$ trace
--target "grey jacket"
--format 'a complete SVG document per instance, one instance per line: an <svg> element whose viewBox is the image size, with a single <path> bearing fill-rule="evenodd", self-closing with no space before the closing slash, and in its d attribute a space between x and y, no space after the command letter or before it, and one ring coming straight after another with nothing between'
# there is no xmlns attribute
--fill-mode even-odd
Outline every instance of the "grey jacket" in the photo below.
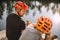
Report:
<svg viewBox="0 0 60 40"><path fill-rule="evenodd" d="M40 35L39 31L36 31L38 30L34 28L32 24L30 24L22 33L21 38L20 36L19 40L40 40Z"/></svg>

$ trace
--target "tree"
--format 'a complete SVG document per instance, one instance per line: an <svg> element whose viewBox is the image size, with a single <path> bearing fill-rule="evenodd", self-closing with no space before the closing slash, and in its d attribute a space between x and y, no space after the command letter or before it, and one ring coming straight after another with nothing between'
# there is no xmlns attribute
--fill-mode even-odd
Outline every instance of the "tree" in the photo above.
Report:
<svg viewBox="0 0 60 40"><path fill-rule="evenodd" d="M28 4L29 8L31 7L31 9L35 9L33 8L37 5L32 5L32 3L33 1L37 2L35 1L38 1L43 4L36 7L39 9L39 11L42 6L42 5L46 5L44 6L49 7L49 3L51 3L52 2L57 4L60 3L60 0L4 0L0 0L0 18L3 18L1 16L3 15L4 7L2 4L4 3L2 2L6 2L7 4L7 11L9 14L13 12L12 11L14 1L22 1ZM35 3L35 4L36 4L37 3Z"/></svg>

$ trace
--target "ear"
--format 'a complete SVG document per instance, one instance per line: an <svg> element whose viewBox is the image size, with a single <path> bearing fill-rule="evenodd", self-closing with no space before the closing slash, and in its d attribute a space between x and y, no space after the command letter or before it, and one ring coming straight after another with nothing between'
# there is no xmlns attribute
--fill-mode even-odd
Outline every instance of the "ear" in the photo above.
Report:
<svg viewBox="0 0 60 40"><path fill-rule="evenodd" d="M16 9L15 7L15 11L18 11L17 7Z"/></svg>

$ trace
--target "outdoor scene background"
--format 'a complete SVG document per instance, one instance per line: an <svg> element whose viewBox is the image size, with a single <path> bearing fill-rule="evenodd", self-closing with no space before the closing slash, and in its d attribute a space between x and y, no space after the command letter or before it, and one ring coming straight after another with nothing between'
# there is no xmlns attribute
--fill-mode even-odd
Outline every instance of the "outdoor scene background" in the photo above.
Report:
<svg viewBox="0 0 60 40"><path fill-rule="evenodd" d="M54 1L48 0L43 1L45 0L19 0L20 1L22 1L28 4L29 8L29 10L27 12L22 18L24 21L28 20L32 22L33 23L35 23L40 16L45 15L51 18L53 22L53 26L51 31L53 32L51 33L57 35L60 40L60 4L59 0L52 0ZM6 17L10 14L14 12L14 10L13 6L16 1L18 1L18 0L8 0L4 1L6 0L1 0L0 3L0 31L3 30L7 29L6 28Z"/></svg>

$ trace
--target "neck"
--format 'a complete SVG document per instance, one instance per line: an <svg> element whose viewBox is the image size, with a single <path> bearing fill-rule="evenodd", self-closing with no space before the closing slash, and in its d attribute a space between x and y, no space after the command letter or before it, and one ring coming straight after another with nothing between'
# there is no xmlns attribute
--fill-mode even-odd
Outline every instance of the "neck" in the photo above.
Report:
<svg viewBox="0 0 60 40"><path fill-rule="evenodd" d="M19 16L21 15L17 12L14 13Z"/></svg>
<svg viewBox="0 0 60 40"><path fill-rule="evenodd" d="M17 14L19 13L15 12L16 15L19 15Z"/></svg>

